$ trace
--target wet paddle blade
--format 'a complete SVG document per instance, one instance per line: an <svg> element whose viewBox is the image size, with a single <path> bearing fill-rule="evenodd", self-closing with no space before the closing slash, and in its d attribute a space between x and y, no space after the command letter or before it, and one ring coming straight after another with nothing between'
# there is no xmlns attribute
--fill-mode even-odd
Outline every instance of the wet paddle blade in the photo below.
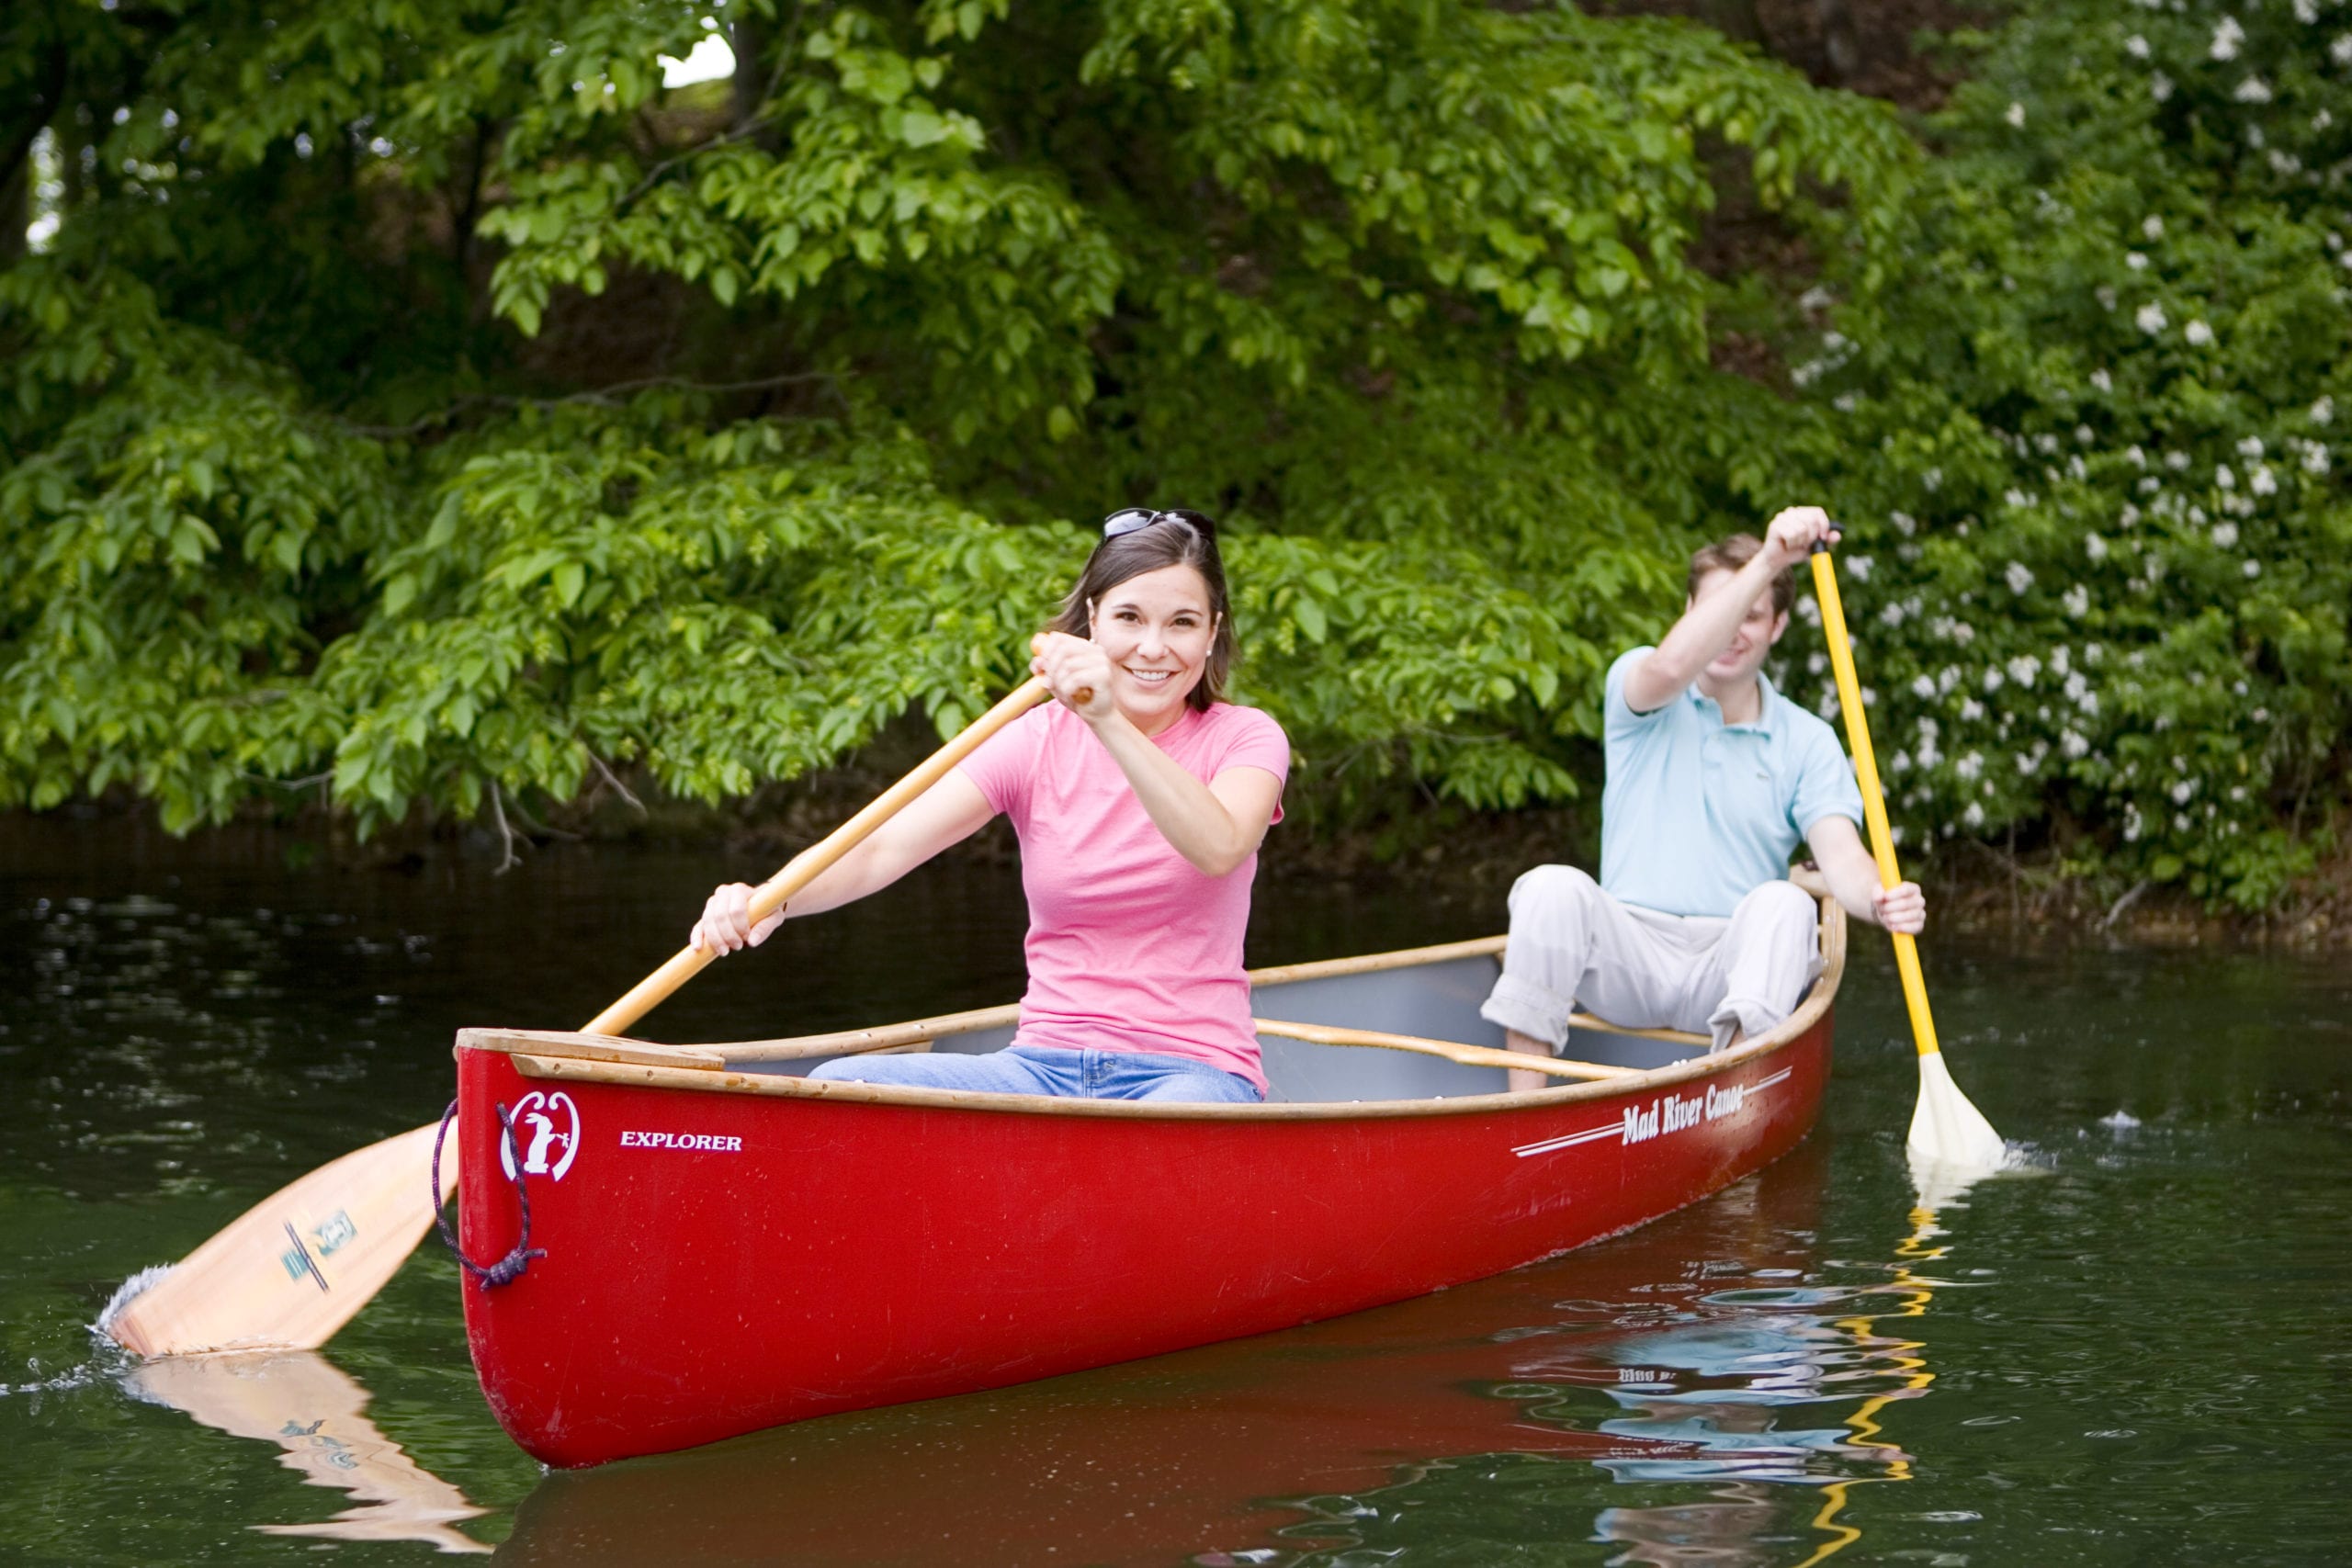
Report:
<svg viewBox="0 0 2352 1568"><path fill-rule="evenodd" d="M1920 1091L1908 1135L1908 1148L1915 1158L1932 1162L1957 1171L1995 1171L2007 1164L2007 1148L1999 1135L1954 1083L1940 1051L1919 1055Z"/></svg>
<svg viewBox="0 0 2352 1568"><path fill-rule="evenodd" d="M96 1326L135 1354L151 1357L215 1350L273 1348L311 1348L324 1342L390 1280L432 1223L435 1211L428 1193L435 1125L427 1125L359 1149L310 1173L255 1205L175 1266L162 1271L145 1287L111 1304ZM457 1184L455 1144L443 1154L443 1202Z"/></svg>

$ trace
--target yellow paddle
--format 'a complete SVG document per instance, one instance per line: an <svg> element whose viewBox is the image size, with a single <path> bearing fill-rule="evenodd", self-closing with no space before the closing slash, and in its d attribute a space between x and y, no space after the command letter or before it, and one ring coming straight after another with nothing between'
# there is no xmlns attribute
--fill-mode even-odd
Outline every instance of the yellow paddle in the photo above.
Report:
<svg viewBox="0 0 2352 1568"><path fill-rule="evenodd" d="M313 1171L251 1208L175 1267L148 1270L127 1283L100 1316L98 1327L135 1353L151 1357L235 1348L316 1348L384 1286L430 1225L436 1208L425 1199L436 1127L428 1125L372 1145ZM764 919L1000 729L1051 694L1034 678L979 717L899 783L816 845L797 856L754 893L750 905L752 923ZM628 1027L714 959L714 953L690 944L586 1025L582 1032L611 1035ZM442 1201L456 1182L456 1161L444 1164Z"/></svg>
<svg viewBox="0 0 2352 1568"><path fill-rule="evenodd" d="M1907 1139L1912 1153L1919 1157L1954 1167L1994 1169L2006 1163L2006 1145L1953 1081L1938 1043L1913 937L1900 932L1891 934L1919 1058L1920 1091ZM1871 846L1883 886L1893 888L1901 882L1828 545L1816 541L1809 561L1863 801Z"/></svg>

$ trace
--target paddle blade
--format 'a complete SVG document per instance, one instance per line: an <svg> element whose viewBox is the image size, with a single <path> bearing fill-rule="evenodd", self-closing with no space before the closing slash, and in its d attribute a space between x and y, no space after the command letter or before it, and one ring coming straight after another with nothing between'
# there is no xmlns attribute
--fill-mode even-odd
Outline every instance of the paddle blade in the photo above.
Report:
<svg viewBox="0 0 2352 1568"><path fill-rule="evenodd" d="M324 1342L388 1281L432 1224L435 1208L428 1191L435 1125L427 1125L359 1149L310 1173L253 1207L178 1264L110 1305L96 1326L132 1352L148 1357L268 1348L312 1348ZM456 1143L454 1137L442 1160L443 1202L456 1184Z"/></svg>
<svg viewBox="0 0 2352 1568"><path fill-rule="evenodd" d="M1908 1138L1909 1151L1918 1158L1959 1170L1996 1171L2007 1163L2007 1145L1986 1120L1958 1089L1939 1051L1919 1055L1920 1089Z"/></svg>

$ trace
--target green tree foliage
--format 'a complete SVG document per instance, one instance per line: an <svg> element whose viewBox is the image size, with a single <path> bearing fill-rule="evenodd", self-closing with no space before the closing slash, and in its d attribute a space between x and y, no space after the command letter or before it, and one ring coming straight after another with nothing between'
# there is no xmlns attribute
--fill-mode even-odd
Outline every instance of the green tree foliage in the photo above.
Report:
<svg viewBox="0 0 2352 1568"><path fill-rule="evenodd" d="M1571 795L1605 659L1663 624L1689 542L1760 507L1786 411L1758 385L1710 368L1709 312L1728 296L1689 258L1724 181L1809 223L1824 199L1878 251L1891 245L1915 154L1883 107L1826 93L1693 26L1430 0L941 0L712 7L647 0L163 0L115 7L56 0L0 21L1 152L54 149L59 227L0 277L0 802L43 806L119 786L153 797L175 829L313 788L371 828L420 810L481 813L489 796L571 798L599 766L635 764L676 794L711 800L842 757L910 707L949 730L1017 674L1023 645L1082 560L1086 521L1129 502L1204 505L1228 522L1249 695L1291 727L1311 797L1366 811L1413 783L1480 807ZM665 93L659 68L718 25L738 51L734 83Z"/></svg>
<svg viewBox="0 0 2352 1568"><path fill-rule="evenodd" d="M2346 717L2352 717L2352 521L2338 449L2352 412L2352 262L2345 202L2352 162L2352 9L2335 0L2057 1L2030 7L1995 39L1978 40L1970 82L1928 130L1937 145L1889 254L1834 251L1811 352L1796 368L1815 416L1792 451L1792 483L1819 483L1862 528L1850 555L1858 647L1898 818L1948 837L2053 829L2077 861L2259 908L2309 865L2325 810L2343 801ZM1817 657L1807 686L1834 704Z"/></svg>

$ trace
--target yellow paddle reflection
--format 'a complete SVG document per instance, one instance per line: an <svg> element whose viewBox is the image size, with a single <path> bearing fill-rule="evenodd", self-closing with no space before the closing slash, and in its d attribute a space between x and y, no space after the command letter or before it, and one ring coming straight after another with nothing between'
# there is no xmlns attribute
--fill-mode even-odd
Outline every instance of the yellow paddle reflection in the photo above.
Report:
<svg viewBox="0 0 2352 1568"><path fill-rule="evenodd" d="M1908 1456L1883 1438L1875 1416L1892 1400L1918 1396L1936 1378L1924 1360L1924 1345L1917 1340L1880 1340L1876 1326L1881 1318L1922 1318L1939 1282L1920 1276L1914 1269L1942 1260L1948 1249L1934 1241L1945 1233L1938 1223L1939 1212L1961 1200L1980 1175L1914 1158L1913 1178L1920 1198L1909 1215L1912 1231L1894 1250L1901 1262L1893 1283L1901 1303L1891 1311L1839 1320L1839 1325L1863 1342L1874 1342L1899 1373L1901 1387L1866 1400L1846 1420L1854 1446L1886 1450L1891 1457L1881 1473L1829 1483L1813 1525L1830 1538L1794 1568L1812 1568L1862 1539L1860 1527L1839 1519L1856 1481L1907 1481L1913 1478Z"/></svg>
<svg viewBox="0 0 2352 1568"><path fill-rule="evenodd" d="M253 1526L263 1533L355 1541L422 1541L448 1553L488 1553L492 1549L455 1529L453 1522L482 1514L458 1489L424 1470L379 1430L364 1413L370 1396L359 1383L312 1351L279 1351L164 1359L144 1362L127 1374L126 1386L137 1396L180 1410L202 1424L241 1438L274 1442L283 1450L280 1462L300 1473L308 1483L345 1492L358 1504L323 1522Z"/></svg>

